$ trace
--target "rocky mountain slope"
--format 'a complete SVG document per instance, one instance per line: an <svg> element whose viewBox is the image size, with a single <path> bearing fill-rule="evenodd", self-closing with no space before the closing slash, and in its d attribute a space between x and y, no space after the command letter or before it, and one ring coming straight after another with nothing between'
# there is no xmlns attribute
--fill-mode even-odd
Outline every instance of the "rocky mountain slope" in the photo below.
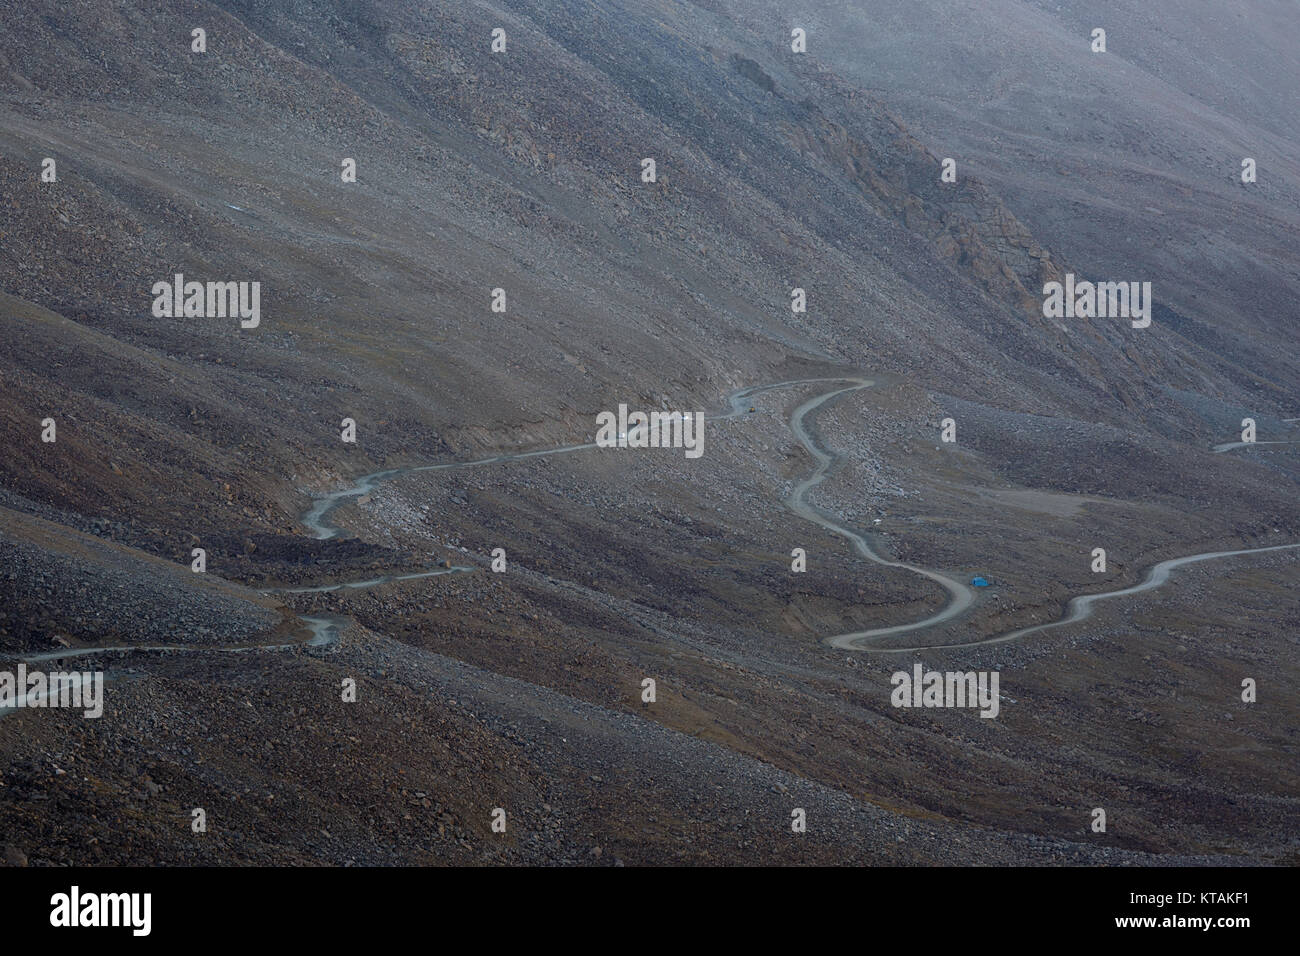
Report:
<svg viewBox="0 0 1300 956"><path fill-rule="evenodd" d="M740 385L868 373L878 384L820 413L817 433L844 458L816 502L869 531L898 559L994 577L999 589L935 640L962 640L1056 616L1070 595L1100 587L1086 556L1104 542L1116 588L1170 555L1300 540L1296 455L1285 444L1214 455L1253 416L1263 439L1286 440L1298 415L1295 226L1295 16L1279 4L1229 4L1190 28L1169 3L1112 5L1107 55L1088 52L1089 17L1077 3L816 3L797 18L774 0L444 3L382 0L0 3L0 648L10 660L37 650L160 643L197 648L304 641L302 614L352 621L333 650L112 654L111 708L101 722L35 711L0 719L9 770L0 793L0 832L34 862L220 862L950 862L956 844L971 862L1294 860L1292 743L1296 704L1277 698L1224 724L1242 670L1294 679L1294 558L1274 555L1104 613L1092 627L971 658L1014 674L1025 709L994 727L961 714L903 718L887 704L891 662L825 649L819 636L930 614L943 596L923 581L865 564L781 505L812 464L786 427L808 387L764 395L748 418L712 425L704 459L589 454L401 478L339 509L340 537L316 541L299 520L312 497L379 469L583 443L599 411L629 406L714 411ZM1067 275L1154 282L1154 323L1042 317L1042 286ZM175 276L261 283L261 321L154 316L152 287ZM466 562L473 572L306 595L278 591L413 571ZM495 844L482 801L502 792L532 837ZM1086 811L1102 799L1139 822L1087 843ZM790 843L792 793L822 812L821 842ZM196 844L184 820L202 800L222 807L220 839ZM365 674L362 713L338 712L337 685ZM666 688L663 706L643 708L636 688L652 672ZM186 569L194 546L208 551L208 585ZM89 841L107 821L131 838L112 847ZM792 547L812 552L812 574L789 574ZM1244 155L1259 156L1259 183L1235 180ZM938 421L957 419L957 445L940 445ZM495 546L511 554L509 574L487 570ZM790 51L791 28L808 30L808 53ZM942 158L957 158L958 182L940 181ZM807 291L808 312L790 311L793 287ZM358 443L340 441L342 419L356 420Z"/></svg>

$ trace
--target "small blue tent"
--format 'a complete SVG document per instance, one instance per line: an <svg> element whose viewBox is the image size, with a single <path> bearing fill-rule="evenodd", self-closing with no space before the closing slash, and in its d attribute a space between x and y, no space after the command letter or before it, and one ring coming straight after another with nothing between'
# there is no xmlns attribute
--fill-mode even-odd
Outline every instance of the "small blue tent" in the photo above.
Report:
<svg viewBox="0 0 1300 956"><path fill-rule="evenodd" d="M970 584L975 587L981 587L981 588L990 586L990 582L980 576L976 576L971 580Z"/></svg>

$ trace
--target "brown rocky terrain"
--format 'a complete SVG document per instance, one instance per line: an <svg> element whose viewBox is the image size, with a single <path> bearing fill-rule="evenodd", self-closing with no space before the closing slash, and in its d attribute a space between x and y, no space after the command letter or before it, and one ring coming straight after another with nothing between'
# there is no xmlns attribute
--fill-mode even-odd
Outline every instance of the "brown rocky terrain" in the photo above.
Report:
<svg viewBox="0 0 1300 956"><path fill-rule="evenodd" d="M1279 551L1182 567L1165 588L1101 604L1091 620L1004 644L902 655L840 651L825 636L927 618L945 595L922 577L870 563L783 504L816 463L788 427L793 409L829 386L802 384L757 394L736 417L708 422L705 453L597 449L404 475L345 501L328 517L343 533L317 540L301 520L315 498L382 469L480 459L589 442L602 409L724 410L727 393L747 385L866 375L874 385L833 400L811 419L820 444L840 457L810 499L893 559L991 581L968 612L909 641L959 644L1057 618L1073 595L1134 585L1155 562L1195 553L1300 542L1296 445L1211 452L1257 418L1261 440L1292 440L1297 401L1294 115L1275 108L1298 79L1238 35L1300 37L1298 18L1278 13L1233 26L1233 42L1198 68L1174 56L1204 43L1192 35L1152 38L1140 5L1120 4L1109 32L1118 63L1064 51L1065 75L1043 58L1088 34L1076 5L997 0L1004 33L890 2L866 36L856 5L826 2L799 24L774 3L180 2L0 2L0 669L37 653L109 672L104 717L35 709L0 716L0 845L28 864L1296 863L1297 551ZM1042 318L1042 285L1067 273L1154 282L1155 322ZM1002 713L892 708L889 675L919 659L938 670L998 669ZM174 275L261 282L261 321L153 317L151 287ZM1232 181L1245 148L1272 158L1254 193ZM294 591L434 570L452 573L299 594ZM809 27L810 53L790 53L792 25ZM959 156L959 182L940 183L940 159ZM793 286L808 290L808 313L790 313ZM790 573L794 547L808 550L808 574ZM1089 831L1092 808L1107 808L1107 833ZM1241 702L1242 678L1259 681L1258 703ZM336 622L322 644L303 618ZM207 574L188 569L193 547L207 550ZM341 419L356 419L358 443L340 442ZM951 415L959 441L941 443L938 423ZM790 832L794 807L808 811L808 833ZM1107 572L1090 571L1092 548L1107 548ZM656 158L657 183L640 181L642 158ZM202 26L209 50L191 53L190 30ZM357 182L339 179L344 157L358 160ZM507 809L507 833L491 832L493 808ZM40 181L45 156L57 159L57 182Z"/></svg>

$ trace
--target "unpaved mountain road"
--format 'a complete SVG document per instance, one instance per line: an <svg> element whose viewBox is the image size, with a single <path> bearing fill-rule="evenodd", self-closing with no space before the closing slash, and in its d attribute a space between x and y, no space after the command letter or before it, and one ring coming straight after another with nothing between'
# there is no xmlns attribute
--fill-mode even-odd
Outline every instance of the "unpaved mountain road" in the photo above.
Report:
<svg viewBox="0 0 1300 956"><path fill-rule="evenodd" d="M936 613L917 621L825 637L826 644L845 650L875 653L914 653L934 649L955 649L1005 643L1031 634L1088 619L1096 602L1154 590L1169 581L1172 570L1192 563L1267 552L1300 549L1300 543L1257 548L1198 553L1161 562L1149 569L1143 581L1134 586L1073 598L1059 619L976 641L954 644L889 647L871 646L874 640L931 629L956 619L973 605L976 596L971 587L952 574L886 558L877 552L861 534L831 518L808 502L808 494L826 479L841 457L819 445L809 430L808 416L834 399L875 385L870 378L854 377L799 379L746 387L727 396L728 411L708 417L710 421L742 417L749 399L766 392L805 385L834 384L841 386L815 395L796 408L788 424L794 436L817 463L813 471L796 485L784 504L795 514L846 539L858 555L884 567L904 570L938 583L948 594L948 602ZM466 462L435 463L381 471L363 476L351 486L318 499L302 517L303 525L318 538L333 538L341 531L325 519L342 501L367 494L379 484L418 472L468 468L599 448L594 442L523 453L490 457ZM393 579L386 578L296 591L331 590L340 587L361 588Z"/></svg>
<svg viewBox="0 0 1300 956"><path fill-rule="evenodd" d="M954 574L885 558L874 549L863 535L832 518L808 502L808 495L827 478L842 457L821 446L811 432L807 417L836 398L874 386L873 379L853 376L791 380L741 388L727 396L728 410L708 417L708 421L743 417L749 399L766 392L805 385L832 384L840 386L815 395L797 407L789 420L790 431L817 463L813 471L796 485L784 503L794 514L846 539L858 555L883 567L903 570L926 578L943 587L949 598L941 610L920 620L826 637L824 642L839 649L871 653L915 653L931 650L949 650L1003 643L1089 618L1096 602L1151 591L1168 582L1174 569L1193 563L1260 553L1300 549L1300 543L1194 554L1165 561L1150 568L1141 584L1072 598L1059 619L971 642L897 647L875 646L881 639L928 630L956 619L975 603L975 592ZM593 442L458 462L432 463L378 471L362 476L347 487L316 499L300 518L303 525L317 540L337 537L342 530L327 519L343 502L364 496L381 484L415 473L463 469L590 450L600 446ZM301 646L326 647L334 644L350 622L347 618L302 616L304 640L286 642L282 635L266 642L223 647L133 645L71 649L23 656L25 662L134 651L171 652L278 650ZM474 571L470 566L455 566L408 574L379 576L362 580L305 587L266 590L262 593L321 593L343 589L359 590L390 582Z"/></svg>

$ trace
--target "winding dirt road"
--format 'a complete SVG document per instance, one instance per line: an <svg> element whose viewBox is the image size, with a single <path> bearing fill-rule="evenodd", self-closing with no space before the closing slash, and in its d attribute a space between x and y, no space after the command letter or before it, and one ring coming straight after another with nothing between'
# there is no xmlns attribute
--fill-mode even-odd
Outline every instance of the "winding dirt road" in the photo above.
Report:
<svg viewBox="0 0 1300 956"><path fill-rule="evenodd" d="M958 577L948 573L886 558L874 550L864 535L838 522L807 501L809 493L824 481L843 458L818 444L809 426L808 417L838 397L874 386L873 380L857 376L791 380L742 388L727 396L727 410L706 420L724 420L742 416L750 399L770 391L806 385L829 384L838 385L807 400L795 409L788 424L793 434L816 462L814 470L794 487L784 504L796 515L846 539L856 554L883 567L897 569L929 579L947 592L947 602L938 612L916 621L830 636L824 642L840 649L872 653L916 653L929 650L950 650L1001 643L1087 619L1097 602L1150 591L1165 584L1175 568L1194 563L1251 554L1300 549L1300 543L1257 548L1201 553L1164 561L1149 569L1143 582L1130 587L1074 597L1057 620L965 643L892 647L873 646L882 639L931 629L959 617L975 603L975 592ZM500 455L470 461L437 463L382 470L360 477L351 485L316 499L300 518L306 529L320 541L337 537L342 530L327 519L343 502L364 496L382 484L415 473L470 468L595 449L600 446L591 442L521 453ZM70 649L24 656L20 659L31 662L126 651L182 652L275 650L303 646L325 647L335 643L350 622L347 618L302 616L304 639L287 642L281 636L271 641L228 647L192 646L125 646ZM294 588L269 589L262 593L320 593L344 589L363 589L390 582L475 571L473 567L458 566L405 574L385 575L364 580Z"/></svg>
<svg viewBox="0 0 1300 956"><path fill-rule="evenodd" d="M839 386L808 399L793 412L789 425L794 436L817 463L813 471L796 485L784 503L794 514L846 539L858 555L883 567L898 569L930 579L946 591L949 599L938 612L917 621L829 636L824 642L841 649L872 653L915 653L927 650L975 647L1012 641L1035 633L1088 619L1096 602L1150 591L1167 583L1173 570L1188 564L1243 555L1300 549L1300 543L1248 549L1200 553L1164 561L1149 569L1143 581L1135 586L1073 598L1057 620L966 643L896 647L872 646L882 639L931 629L957 618L975 603L975 592L959 576L887 558L876 552L862 534L842 524L809 503L808 494L826 479L841 457L822 447L812 435L807 417L836 398L875 385L871 378L843 377L790 380L738 389L727 397L728 410L707 419L724 420L742 416L749 400L765 392L805 385L834 384ZM326 519L343 501L365 495L381 484L417 472L460 469L594 449L600 446L592 442L524 453L494 456L465 462L436 463L382 471L363 476L351 486L318 499L303 516L303 524L319 539L335 538L341 530ZM366 587L386 581L449 573L445 570L314 588L293 589L300 592Z"/></svg>
<svg viewBox="0 0 1300 956"><path fill-rule="evenodd" d="M875 552L861 535L826 516L807 502L807 493L824 479L840 458L817 444L808 431L805 417L835 397L872 385L868 379L845 379L855 384L816 396L799 406L792 415L790 427L796 437L817 462L814 472L797 485L786 503L794 513L847 539L860 555L882 566L900 568L933 580L948 591L949 601L937 614L915 622L836 635L824 639L826 643L841 649L874 653L915 653L931 650L961 649L1009 642L1036 633L1078 622L1089 618L1097 602L1136 594L1156 589L1166 583L1175 569L1189 564L1238 556L1300 549L1300 543L1194 554L1161 562L1150 568L1140 584L1105 592L1077 596L1070 600L1063 615L1056 620L969 642L895 647L870 646L873 640L929 629L954 619L970 607L974 600L974 591L959 579L938 571L884 558Z"/></svg>

